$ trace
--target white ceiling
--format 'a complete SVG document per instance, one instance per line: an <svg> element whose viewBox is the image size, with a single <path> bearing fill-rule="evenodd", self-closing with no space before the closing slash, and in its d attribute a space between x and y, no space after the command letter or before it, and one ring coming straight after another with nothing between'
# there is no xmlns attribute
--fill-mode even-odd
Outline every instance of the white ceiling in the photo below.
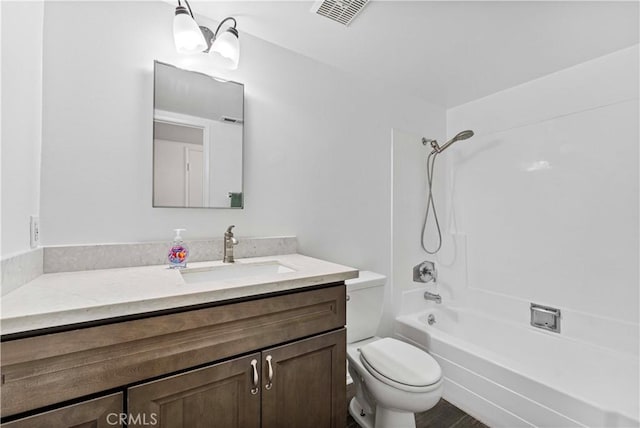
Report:
<svg viewBox="0 0 640 428"><path fill-rule="evenodd" d="M632 45L639 42L639 1L616 2L608 1L464 1L371 1L348 28L311 12L313 1L206 1L192 0L191 5L195 12L218 21L227 16L236 16L240 33L248 33L391 89L414 95L433 103L449 107L461 104Z"/></svg>

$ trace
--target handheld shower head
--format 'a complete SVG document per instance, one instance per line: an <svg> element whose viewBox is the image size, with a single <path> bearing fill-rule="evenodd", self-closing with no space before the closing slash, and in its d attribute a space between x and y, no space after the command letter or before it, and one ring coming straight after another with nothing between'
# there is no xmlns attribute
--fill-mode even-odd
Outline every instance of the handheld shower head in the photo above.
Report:
<svg viewBox="0 0 640 428"><path fill-rule="evenodd" d="M460 140L464 140L470 138L474 135L474 132L471 130L466 130L460 132L453 138L451 142Z"/></svg>
<svg viewBox="0 0 640 428"><path fill-rule="evenodd" d="M472 137L475 133L471 130L466 130L458 133L451 139L444 144L445 145L440 146L436 140L433 140L424 138L422 139L423 145L430 144L434 151L439 154L447 148L456 141L465 140Z"/></svg>
<svg viewBox="0 0 640 428"><path fill-rule="evenodd" d="M436 254L440 249L442 245L442 235L434 201L432 189L434 168L437 155L443 151L452 144L457 141L471 138L475 133L471 130L465 130L457 134L441 147L435 139L422 138L423 145L430 145L433 149L428 155L426 164L427 186L428 190L427 203L421 234L421 245L424 251L429 254ZM425 232L431 208L433 211L433 215L438 236L437 246L432 250L428 249L425 242Z"/></svg>

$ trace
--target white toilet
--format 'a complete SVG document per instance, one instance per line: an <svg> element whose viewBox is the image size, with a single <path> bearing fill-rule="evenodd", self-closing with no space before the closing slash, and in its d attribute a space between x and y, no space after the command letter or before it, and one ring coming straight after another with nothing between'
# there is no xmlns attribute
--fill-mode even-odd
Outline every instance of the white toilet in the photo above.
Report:
<svg viewBox="0 0 640 428"><path fill-rule="evenodd" d="M375 336L382 312L384 291L385 276L366 271L360 271L360 277L346 281L347 289L347 355L349 371L356 388L356 395L349 404L349 413L362 428L416 428L414 413L426 411L436 405L442 394L442 374L440 366L428 353L416 347L392 338L381 338Z"/></svg>

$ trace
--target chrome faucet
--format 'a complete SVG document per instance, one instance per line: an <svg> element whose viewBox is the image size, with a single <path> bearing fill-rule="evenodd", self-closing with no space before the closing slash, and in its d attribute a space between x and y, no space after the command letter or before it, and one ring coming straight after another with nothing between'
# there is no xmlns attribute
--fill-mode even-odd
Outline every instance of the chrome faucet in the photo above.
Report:
<svg viewBox="0 0 640 428"><path fill-rule="evenodd" d="M233 251L233 247L238 244L238 240L234 236L232 229L236 226L231 224L227 229L224 235L224 239L223 262L226 263L235 263Z"/></svg>
<svg viewBox="0 0 640 428"><path fill-rule="evenodd" d="M441 296L438 294L433 293L426 291L425 291L424 295L424 299L433 301L438 304L441 304L442 300Z"/></svg>

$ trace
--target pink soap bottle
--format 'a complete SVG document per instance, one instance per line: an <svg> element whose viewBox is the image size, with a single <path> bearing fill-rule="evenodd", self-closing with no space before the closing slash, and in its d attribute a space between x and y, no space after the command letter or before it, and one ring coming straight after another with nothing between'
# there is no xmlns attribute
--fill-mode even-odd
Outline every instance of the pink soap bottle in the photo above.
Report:
<svg viewBox="0 0 640 428"><path fill-rule="evenodd" d="M168 255L169 267L173 269L174 268L185 268L187 265L187 260L189 253L189 251L181 236L181 232L186 231L186 229L174 229L176 234L169 250Z"/></svg>

